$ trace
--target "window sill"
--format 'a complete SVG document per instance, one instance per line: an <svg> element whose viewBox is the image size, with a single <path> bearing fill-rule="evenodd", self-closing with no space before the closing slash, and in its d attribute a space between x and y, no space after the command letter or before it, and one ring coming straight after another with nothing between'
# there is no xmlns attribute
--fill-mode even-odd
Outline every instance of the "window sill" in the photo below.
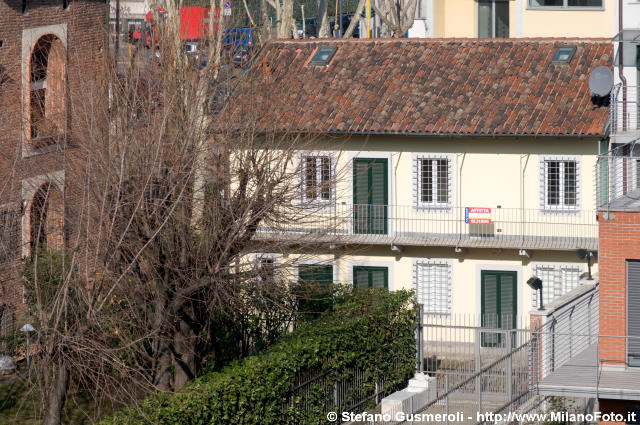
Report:
<svg viewBox="0 0 640 425"><path fill-rule="evenodd" d="M591 7L579 6L573 7L551 6L527 6L526 10L535 11L603 11L606 9L603 7Z"/></svg>
<svg viewBox="0 0 640 425"><path fill-rule="evenodd" d="M335 208L336 205L335 200L320 201L314 200L304 200L304 199L299 202L298 207L301 209L324 209Z"/></svg>
<svg viewBox="0 0 640 425"><path fill-rule="evenodd" d="M51 136L41 137L29 139L26 142L23 156L26 157L34 156L51 152L62 151L64 148L61 142L64 136L62 135L55 136Z"/></svg>
<svg viewBox="0 0 640 425"><path fill-rule="evenodd" d="M548 215L577 215L581 213L581 209L577 207L573 208L555 208L545 207L540 210L541 214Z"/></svg>
<svg viewBox="0 0 640 425"><path fill-rule="evenodd" d="M419 205L414 205L414 209L415 211L424 212L438 212L442 213L451 212L452 210L452 206L450 205L444 205L422 204L417 204Z"/></svg>

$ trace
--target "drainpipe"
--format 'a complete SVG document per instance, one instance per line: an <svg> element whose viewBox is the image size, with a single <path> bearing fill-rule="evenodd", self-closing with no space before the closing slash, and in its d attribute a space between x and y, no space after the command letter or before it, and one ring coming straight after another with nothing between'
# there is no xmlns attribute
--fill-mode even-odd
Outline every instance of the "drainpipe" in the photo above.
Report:
<svg viewBox="0 0 640 425"><path fill-rule="evenodd" d="M624 75L623 56L623 39L621 35L619 46L619 60L618 69L619 77L622 83L623 100L622 111L623 116L622 119L623 131L627 131L627 83L626 79ZM622 33L623 27L623 0L619 0L619 33Z"/></svg>

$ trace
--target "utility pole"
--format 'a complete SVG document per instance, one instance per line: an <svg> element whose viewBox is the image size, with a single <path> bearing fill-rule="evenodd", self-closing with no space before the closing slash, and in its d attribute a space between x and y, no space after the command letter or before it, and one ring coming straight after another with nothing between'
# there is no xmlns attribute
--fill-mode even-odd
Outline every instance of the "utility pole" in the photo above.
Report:
<svg viewBox="0 0 640 425"><path fill-rule="evenodd" d="M339 0L339 15L340 13L339 20L339 37L342 38L343 34L343 17L342 4L342 0Z"/></svg>

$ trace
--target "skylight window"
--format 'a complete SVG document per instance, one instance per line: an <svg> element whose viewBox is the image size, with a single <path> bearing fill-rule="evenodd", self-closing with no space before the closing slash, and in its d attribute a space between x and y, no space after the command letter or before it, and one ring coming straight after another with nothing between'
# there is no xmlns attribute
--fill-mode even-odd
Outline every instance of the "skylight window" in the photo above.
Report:
<svg viewBox="0 0 640 425"><path fill-rule="evenodd" d="M552 62L557 63L569 63L571 60L576 50L576 46L562 46L558 47L553 57Z"/></svg>
<svg viewBox="0 0 640 425"><path fill-rule="evenodd" d="M326 46L324 47L320 47L316 52L310 62L311 65L320 66L326 66L330 61L334 55L337 50L337 46Z"/></svg>

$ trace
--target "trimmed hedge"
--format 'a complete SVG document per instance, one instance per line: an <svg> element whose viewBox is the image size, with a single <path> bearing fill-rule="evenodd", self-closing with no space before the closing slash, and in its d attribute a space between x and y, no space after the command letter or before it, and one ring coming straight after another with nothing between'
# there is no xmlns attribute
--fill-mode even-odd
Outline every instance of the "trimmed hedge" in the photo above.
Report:
<svg viewBox="0 0 640 425"><path fill-rule="evenodd" d="M233 363L221 371L205 375L188 384L177 394L155 393L143 401L138 408L129 408L112 417L101 421L102 425L158 424L167 425L241 424L278 425L287 424L292 416L297 424L310 424L327 423L323 397L316 398L313 413L309 414L288 402L296 374L311 370L328 374L329 382L340 380L345 370L357 367L365 371L365 388L371 391L376 381L384 377L386 391L403 386L414 371L415 361L414 323L415 313L412 308L412 293L407 291L366 290L344 295L336 305L333 312L306 324L274 345L266 352Z"/></svg>

